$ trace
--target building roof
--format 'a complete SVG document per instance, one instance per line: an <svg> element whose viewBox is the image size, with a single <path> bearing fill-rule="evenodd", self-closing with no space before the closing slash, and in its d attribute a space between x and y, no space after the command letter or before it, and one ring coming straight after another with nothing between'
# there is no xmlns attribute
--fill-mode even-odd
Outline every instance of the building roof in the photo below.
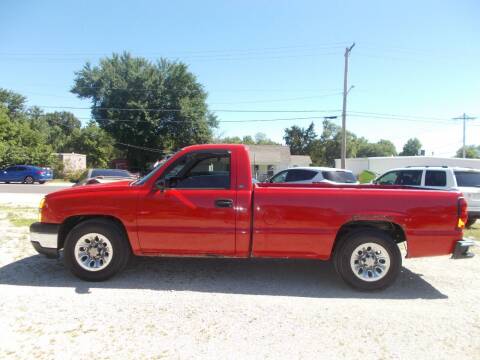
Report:
<svg viewBox="0 0 480 360"><path fill-rule="evenodd" d="M257 164L263 164L267 165L282 164L282 163L289 164L291 155L290 154L290 149L288 146L278 145L248 145L247 147L249 152L252 164L254 161L256 165Z"/></svg>

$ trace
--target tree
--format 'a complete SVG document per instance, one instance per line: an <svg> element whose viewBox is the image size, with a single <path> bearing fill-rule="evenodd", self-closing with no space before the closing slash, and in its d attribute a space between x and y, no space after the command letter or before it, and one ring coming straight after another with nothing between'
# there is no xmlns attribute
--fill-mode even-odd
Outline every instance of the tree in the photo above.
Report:
<svg viewBox="0 0 480 360"><path fill-rule="evenodd" d="M133 57L127 52L120 55L114 54L108 58L101 59L98 66L93 66L88 62L76 75L74 85L71 91L78 96L92 101L92 115L101 128L107 132L118 142L145 148L172 150L196 143L206 143L212 140L212 128L217 126L217 118L209 112L206 102L207 95L202 86L184 64L163 59L153 63L144 58ZM147 163L157 159L159 153L151 152L129 146L125 151L131 166L144 168Z"/></svg>
<svg viewBox="0 0 480 360"><path fill-rule="evenodd" d="M398 155L403 156L414 156L419 155L422 145L420 141L416 138L410 138L406 143L403 148L403 151Z"/></svg>
<svg viewBox="0 0 480 360"><path fill-rule="evenodd" d="M109 162L115 157L114 139L94 122L90 122L86 127L80 129L76 128L73 131L67 142L64 146L64 152L73 152L87 154L87 163L88 167L108 167Z"/></svg>
<svg viewBox="0 0 480 360"><path fill-rule="evenodd" d="M470 145L469 145L465 147L465 156L466 158L479 159L480 157L480 146ZM456 157L458 158L462 158L463 156L463 147L461 147L461 148L457 150Z"/></svg>
<svg viewBox="0 0 480 360"><path fill-rule="evenodd" d="M308 154L311 150L312 143L316 139L317 135L315 132L313 121L307 129L298 127L300 126L293 125L292 127L285 129L284 139L286 143L289 147L292 155L304 155Z"/></svg>
<svg viewBox="0 0 480 360"><path fill-rule="evenodd" d="M6 89L0 88L0 105L4 107L7 110L7 114L12 117L18 115L24 111L25 107L26 98L22 95Z"/></svg>
<svg viewBox="0 0 480 360"><path fill-rule="evenodd" d="M257 145L277 145L277 143L270 139L263 133L259 133L255 134L255 140L250 136L248 135L241 138L237 136L220 138L216 139L217 144L218 143L234 144Z"/></svg>
<svg viewBox="0 0 480 360"><path fill-rule="evenodd" d="M389 156L393 156L397 155L396 149L394 145L391 141L387 140L381 140L376 143L362 142L364 143L359 144L358 150L356 154L357 157L368 157Z"/></svg>
<svg viewBox="0 0 480 360"><path fill-rule="evenodd" d="M12 120L9 115L13 113L5 107L0 104L0 167L16 164L25 164L50 165L53 160L52 155L53 149L49 144L45 143L43 139L37 132L30 128L28 121L16 118L22 114L15 112L15 120Z"/></svg>

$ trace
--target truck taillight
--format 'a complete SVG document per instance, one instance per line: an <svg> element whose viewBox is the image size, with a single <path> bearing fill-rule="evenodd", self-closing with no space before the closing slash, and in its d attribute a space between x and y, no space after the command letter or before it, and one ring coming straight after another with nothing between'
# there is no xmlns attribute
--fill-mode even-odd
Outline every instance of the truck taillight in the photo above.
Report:
<svg viewBox="0 0 480 360"><path fill-rule="evenodd" d="M457 229L461 230L464 229L466 223L468 219L467 207L467 203L465 199L461 196L458 200L458 212Z"/></svg>

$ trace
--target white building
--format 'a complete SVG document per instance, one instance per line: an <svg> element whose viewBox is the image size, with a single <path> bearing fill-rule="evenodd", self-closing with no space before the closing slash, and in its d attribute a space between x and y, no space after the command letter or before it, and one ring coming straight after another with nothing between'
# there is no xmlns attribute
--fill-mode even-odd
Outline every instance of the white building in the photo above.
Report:
<svg viewBox="0 0 480 360"><path fill-rule="evenodd" d="M252 168L252 174L257 180L262 181L280 171L288 168L302 166L310 166L312 162L310 156L296 155L291 155L289 146L279 145L247 145L248 149Z"/></svg>
<svg viewBox="0 0 480 360"><path fill-rule="evenodd" d="M393 156L391 157L381 157L359 158L350 158L346 159L346 168L351 171L356 175L365 170L371 171L379 175L391 169L409 166L439 166L462 167L480 169L480 159L449 158L428 156ZM341 168L341 159L335 159L335 168Z"/></svg>
<svg viewBox="0 0 480 360"><path fill-rule="evenodd" d="M81 171L86 169L86 155L82 154L74 153L56 153L56 156L57 154L59 160L63 163L65 173L66 172L74 172Z"/></svg>

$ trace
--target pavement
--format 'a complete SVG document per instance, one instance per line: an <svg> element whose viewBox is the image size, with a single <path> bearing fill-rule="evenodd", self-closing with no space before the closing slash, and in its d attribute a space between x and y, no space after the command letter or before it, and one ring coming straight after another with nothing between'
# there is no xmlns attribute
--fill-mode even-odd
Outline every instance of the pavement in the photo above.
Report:
<svg viewBox="0 0 480 360"><path fill-rule="evenodd" d="M47 183L42 185L38 184L28 185L30 184L10 184L0 183L0 194L4 193L7 194L47 194L59 190L67 188L65 187L70 187L73 185L70 183L59 183L55 182L53 183Z"/></svg>

